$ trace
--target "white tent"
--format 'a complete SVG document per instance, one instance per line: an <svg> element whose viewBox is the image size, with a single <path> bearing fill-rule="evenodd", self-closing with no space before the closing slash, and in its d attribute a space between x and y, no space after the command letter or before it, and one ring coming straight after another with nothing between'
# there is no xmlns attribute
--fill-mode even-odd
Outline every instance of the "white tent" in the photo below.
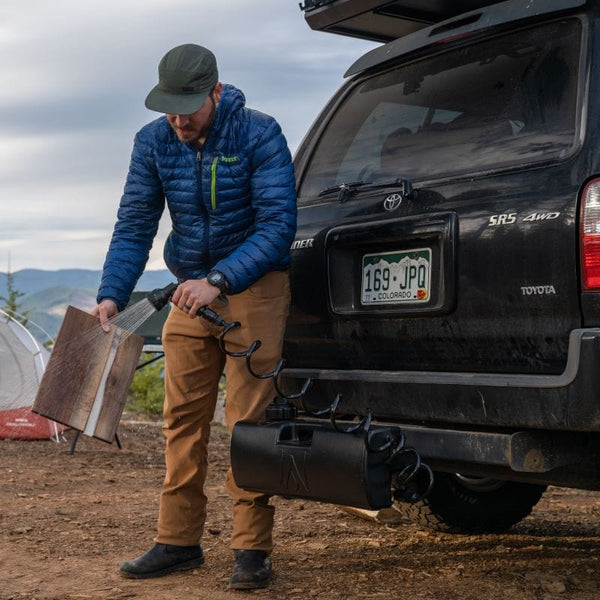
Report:
<svg viewBox="0 0 600 600"><path fill-rule="evenodd" d="M35 398L43 372L50 353L40 344L26 328L0 309L0 439L47 439L53 437L58 438L59 433L64 430L63 426L32 413L30 409Z"/></svg>

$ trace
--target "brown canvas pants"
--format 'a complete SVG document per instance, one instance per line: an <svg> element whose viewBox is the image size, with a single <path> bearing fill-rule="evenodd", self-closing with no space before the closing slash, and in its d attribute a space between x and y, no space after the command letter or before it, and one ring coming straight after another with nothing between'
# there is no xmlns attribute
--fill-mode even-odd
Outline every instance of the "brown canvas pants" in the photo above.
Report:
<svg viewBox="0 0 600 600"><path fill-rule="evenodd" d="M201 318L191 318L174 306L165 324L162 338L166 359L165 379L164 432L166 439L166 475L160 500L157 542L184 546L198 544L202 536L206 515L207 498L203 491L207 470L207 449L220 378L224 368L226 375L226 396L225 417L230 431L238 420L257 421L263 419L265 409L275 396L272 379L260 380L251 376L243 358L225 357L218 346L218 336L222 329ZM257 338L263 343L252 357L252 367L257 374L272 371L281 357L283 335L290 299L288 273L279 271L269 273L245 291L229 297L229 306L223 306L217 301L212 306L227 322L238 321L243 325L228 333L226 339L228 351L244 351ZM230 469L227 474L225 487L233 500L233 531L231 545L232 549L258 549L271 552L274 508L270 505L268 496L244 491L236 486Z"/></svg>

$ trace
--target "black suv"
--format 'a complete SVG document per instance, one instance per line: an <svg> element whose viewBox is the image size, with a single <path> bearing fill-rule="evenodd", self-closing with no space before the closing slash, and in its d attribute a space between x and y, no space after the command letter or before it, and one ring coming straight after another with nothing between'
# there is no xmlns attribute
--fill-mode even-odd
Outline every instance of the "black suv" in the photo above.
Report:
<svg viewBox="0 0 600 600"><path fill-rule="evenodd" d="M600 489L600 52L600 2L580 0L484 2L369 2L369 11L357 1L311 1L303 6L308 23L315 28L386 41L355 62L347 71L348 80L325 107L303 141L295 157L299 197L299 229L293 248L292 284L293 304L286 337L286 387L297 390L309 377L313 381L302 403L313 412L341 397L346 414L373 417L373 424L398 426L436 476L428 497L412 504L395 504L417 521L450 531L503 530L528 515L548 484L591 489Z"/></svg>

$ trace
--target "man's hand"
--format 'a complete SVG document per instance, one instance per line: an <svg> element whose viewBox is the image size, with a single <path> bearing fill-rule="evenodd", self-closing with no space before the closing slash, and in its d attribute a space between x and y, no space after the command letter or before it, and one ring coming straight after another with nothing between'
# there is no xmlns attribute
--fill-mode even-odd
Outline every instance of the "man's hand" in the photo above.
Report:
<svg viewBox="0 0 600 600"><path fill-rule="evenodd" d="M110 330L110 324L109 320L118 313L118 308L116 304L111 300L105 299L91 311L91 315L98 317L101 325L104 331L109 332Z"/></svg>
<svg viewBox="0 0 600 600"><path fill-rule="evenodd" d="M179 285L172 297L170 301L183 311L187 313L190 318L195 318L199 309L209 305L221 294L220 290L216 287L209 284L205 278L201 279L187 280Z"/></svg>

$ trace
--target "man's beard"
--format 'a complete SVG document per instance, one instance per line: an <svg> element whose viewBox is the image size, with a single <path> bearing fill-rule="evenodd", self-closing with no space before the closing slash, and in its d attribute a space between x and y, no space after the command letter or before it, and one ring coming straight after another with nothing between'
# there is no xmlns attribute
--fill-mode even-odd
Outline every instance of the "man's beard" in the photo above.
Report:
<svg viewBox="0 0 600 600"><path fill-rule="evenodd" d="M212 96L210 96L212 103L212 109L206 125L193 137L181 137L180 132L172 125L179 140L184 143L188 144L192 144L196 143L200 140L205 140L214 122L216 115L216 104ZM185 135L185 132L195 132L194 128L189 128L181 128L181 132Z"/></svg>

